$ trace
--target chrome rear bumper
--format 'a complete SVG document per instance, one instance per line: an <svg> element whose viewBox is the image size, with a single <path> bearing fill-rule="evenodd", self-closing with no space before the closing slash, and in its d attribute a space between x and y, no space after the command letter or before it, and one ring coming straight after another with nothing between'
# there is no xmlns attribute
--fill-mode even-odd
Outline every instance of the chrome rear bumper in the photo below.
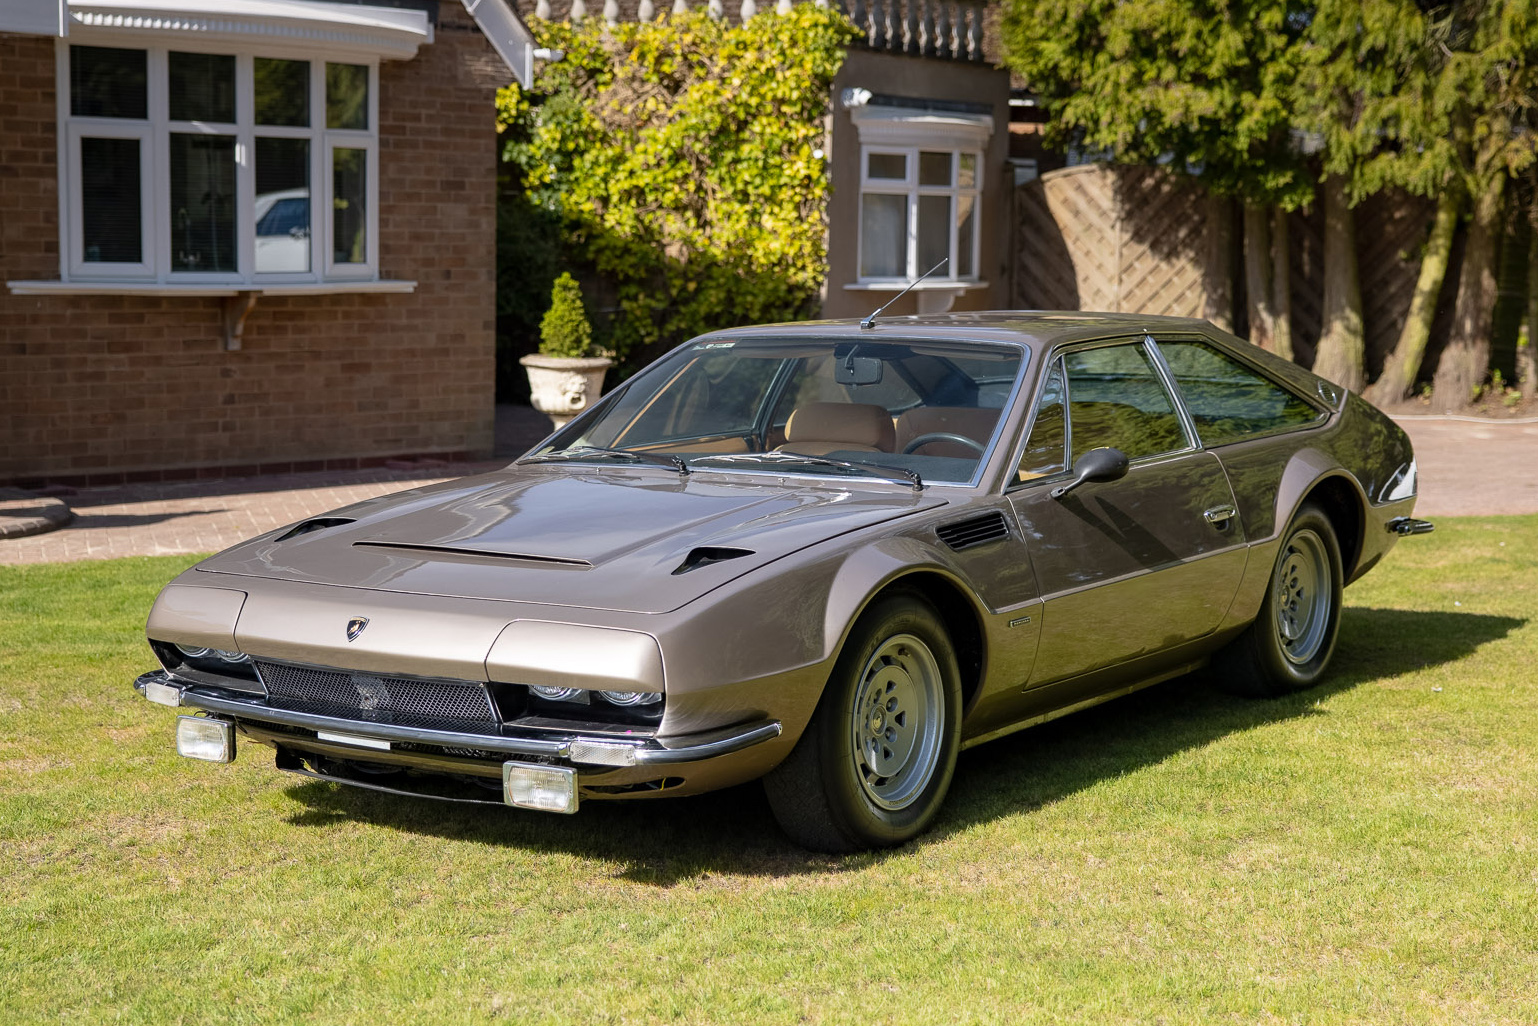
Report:
<svg viewBox="0 0 1538 1026"><path fill-rule="evenodd" d="M566 760L578 765L625 767L678 765L731 754L780 736L782 728L780 721L765 721L679 737L630 739L579 734L481 734L337 717L270 706L262 696L182 681L159 669L139 676L133 684L138 693L159 703L200 710L254 724L272 724L390 742L399 742Z"/></svg>

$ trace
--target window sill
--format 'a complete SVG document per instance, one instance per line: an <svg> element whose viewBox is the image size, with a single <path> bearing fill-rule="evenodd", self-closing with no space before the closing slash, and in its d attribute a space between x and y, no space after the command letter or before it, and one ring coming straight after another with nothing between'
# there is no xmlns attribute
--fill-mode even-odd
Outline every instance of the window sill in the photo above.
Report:
<svg viewBox="0 0 1538 1026"><path fill-rule="evenodd" d="M987 281L921 280L915 283L895 282L862 282L845 285L843 289L854 292L897 293L910 289L915 293L916 307L918 315L942 314L949 311L955 300L966 292L990 287Z"/></svg>
<svg viewBox="0 0 1538 1026"><path fill-rule="evenodd" d="M198 296L226 298L248 293L254 296L293 296L368 293L398 294L415 292L417 282L409 280L370 280L258 284L234 283L89 282L46 280L13 280L5 282L11 293L18 295L101 296L144 296L157 297Z"/></svg>
<svg viewBox="0 0 1538 1026"><path fill-rule="evenodd" d="M985 281L924 280L913 283L901 281L861 282L843 285L846 291L900 292L910 288L914 291L949 291L959 293L989 287L989 283Z"/></svg>

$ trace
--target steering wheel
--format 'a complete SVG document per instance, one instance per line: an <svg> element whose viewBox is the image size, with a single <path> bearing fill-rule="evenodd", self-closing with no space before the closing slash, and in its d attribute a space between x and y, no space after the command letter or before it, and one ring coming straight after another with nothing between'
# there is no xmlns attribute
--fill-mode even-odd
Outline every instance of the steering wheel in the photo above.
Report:
<svg viewBox="0 0 1538 1026"><path fill-rule="evenodd" d="M960 444L973 449L980 455L984 452L985 446L971 438L960 434L948 432L929 432L918 436L908 442L901 452L905 454L911 454L917 449L930 442L941 441L948 441Z"/></svg>

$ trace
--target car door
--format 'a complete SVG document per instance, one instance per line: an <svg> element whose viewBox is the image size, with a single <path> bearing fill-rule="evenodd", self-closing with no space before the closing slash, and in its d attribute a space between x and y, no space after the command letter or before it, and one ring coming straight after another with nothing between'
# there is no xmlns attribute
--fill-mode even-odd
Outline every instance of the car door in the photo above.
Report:
<svg viewBox="0 0 1538 1026"><path fill-rule="evenodd" d="M1029 685L1033 688L1141 657L1155 664L1174 647L1215 631L1231 604L1245 563L1245 546L1232 492L1220 461L1200 448L1151 339L1127 339L1075 347L1053 354L1009 499L1028 545L1044 603L1041 636ZM1097 446L1120 448L1130 459L1127 475L1116 481L1087 482L1056 498L1052 490L1072 480L1072 463Z"/></svg>

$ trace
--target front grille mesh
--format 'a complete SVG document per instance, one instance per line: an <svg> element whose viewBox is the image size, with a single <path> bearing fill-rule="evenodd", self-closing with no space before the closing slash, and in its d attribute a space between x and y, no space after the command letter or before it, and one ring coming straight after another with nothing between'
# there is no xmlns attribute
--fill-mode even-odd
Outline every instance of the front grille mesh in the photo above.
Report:
<svg viewBox="0 0 1538 1026"><path fill-rule="evenodd" d="M349 671L327 670L258 661L257 667L272 704L352 715L361 718L380 721L477 723L495 726L497 722L485 685L476 682L413 679Z"/></svg>

